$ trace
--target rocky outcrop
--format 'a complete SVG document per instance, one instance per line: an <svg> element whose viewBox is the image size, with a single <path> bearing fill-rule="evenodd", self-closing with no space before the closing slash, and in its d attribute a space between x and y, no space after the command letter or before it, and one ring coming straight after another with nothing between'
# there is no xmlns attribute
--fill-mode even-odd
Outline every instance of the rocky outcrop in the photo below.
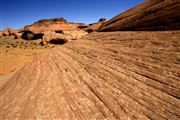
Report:
<svg viewBox="0 0 180 120"><path fill-rule="evenodd" d="M127 31L136 30L179 30L180 28L180 5L180 1L178 0L146 0L145 2L123 13L118 15L105 23L99 28L99 31L118 31L129 30Z"/></svg>
<svg viewBox="0 0 180 120"><path fill-rule="evenodd" d="M14 39L21 39L22 37L22 33L16 32L14 34L13 32Z"/></svg>
<svg viewBox="0 0 180 120"><path fill-rule="evenodd" d="M28 40L33 40L42 39L44 34L45 33L35 33L30 31L26 31L24 30L22 34L22 38Z"/></svg>
<svg viewBox="0 0 180 120"><path fill-rule="evenodd" d="M63 33L66 37L67 36L66 38L69 40L76 40L88 34L88 33L83 30L76 30L74 31L63 31ZM70 37L68 37L68 36L69 36Z"/></svg>
<svg viewBox="0 0 180 120"><path fill-rule="evenodd" d="M104 18L100 18L100 20L96 23L90 24L89 27L88 26L85 30L89 33L94 32L92 31L97 31L102 24L106 22L106 19Z"/></svg>
<svg viewBox="0 0 180 120"><path fill-rule="evenodd" d="M173 31L171 32L111 32L99 33L97 32L89 34L81 39L69 42L61 46L54 48L38 57L18 71L6 84L2 85L0 91L1 95L0 104L1 107L0 116L3 120L10 119L30 120L34 119L51 120L88 120L92 119L103 120L150 120L179 120L180 113L179 111L180 99L180 75L179 66L180 62L179 57L180 35L180 31Z"/></svg>
<svg viewBox="0 0 180 120"><path fill-rule="evenodd" d="M33 23L34 24L30 26L38 26L36 27L41 26L48 25L57 23L61 22L59 23L65 23L68 21L63 18L52 18L50 19L42 19L38 21Z"/></svg>
<svg viewBox="0 0 180 120"><path fill-rule="evenodd" d="M9 37L13 36L15 40L16 39L20 39L22 36L21 29L17 30L14 30L10 28L7 28L2 31L0 31L0 37Z"/></svg>
<svg viewBox="0 0 180 120"><path fill-rule="evenodd" d="M48 33L43 36L42 43L43 45L47 45L49 43L59 44L63 44L67 42L68 42L68 41L63 34L60 34L52 32L50 33Z"/></svg>
<svg viewBox="0 0 180 120"><path fill-rule="evenodd" d="M22 34L21 29L17 30L13 30L11 33L11 36L15 37L13 38L16 39L21 39L22 38Z"/></svg>
<svg viewBox="0 0 180 120"><path fill-rule="evenodd" d="M36 39L43 38L43 34L44 35L49 32L62 31L73 31L80 30L79 26L83 26L83 24L81 23L74 23L68 22L63 18L54 18L52 19L48 19L40 20L31 25L25 27L23 31L23 38L26 39Z"/></svg>
<svg viewBox="0 0 180 120"><path fill-rule="evenodd" d="M7 28L3 30L1 34L3 35L1 36L8 37L13 35L11 34L15 31L14 30L10 28Z"/></svg>
<svg viewBox="0 0 180 120"><path fill-rule="evenodd" d="M98 22L105 22L108 21L104 18L100 18Z"/></svg>
<svg viewBox="0 0 180 120"><path fill-rule="evenodd" d="M80 38L88 34L86 33L88 32L86 32L82 30L77 30L79 31L63 31L49 32L45 33L45 35L43 37L42 41L43 45L47 45L48 43L52 43L52 41L54 41L53 43L61 44L65 43L69 40L75 40Z"/></svg>
<svg viewBox="0 0 180 120"><path fill-rule="evenodd" d="M47 31L51 31L64 30L62 31L67 30L75 30L77 29L77 25L75 24L70 23L65 20L62 18L55 18L53 19L46 19L40 20L36 22L31 25L25 27L24 30L25 31L31 31L31 32L36 34L38 33L42 33Z"/></svg>

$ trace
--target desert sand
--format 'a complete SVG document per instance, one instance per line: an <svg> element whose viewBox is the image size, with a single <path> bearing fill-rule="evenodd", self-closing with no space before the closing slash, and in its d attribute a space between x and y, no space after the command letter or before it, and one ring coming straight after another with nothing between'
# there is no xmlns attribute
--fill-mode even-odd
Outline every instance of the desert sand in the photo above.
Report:
<svg viewBox="0 0 180 120"><path fill-rule="evenodd" d="M17 71L26 64L31 61L31 60L39 55L43 54L44 52L53 47L53 45L49 46L48 48L44 46L39 45L40 40L34 41L27 41L20 39L13 39L13 37L2 37L4 38L0 38L0 89L16 72Z"/></svg>

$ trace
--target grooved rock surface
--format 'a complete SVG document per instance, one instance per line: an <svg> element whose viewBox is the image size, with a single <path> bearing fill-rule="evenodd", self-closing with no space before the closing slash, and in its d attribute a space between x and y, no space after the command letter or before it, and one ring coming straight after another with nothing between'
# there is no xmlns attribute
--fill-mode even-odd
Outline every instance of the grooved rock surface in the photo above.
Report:
<svg viewBox="0 0 180 120"><path fill-rule="evenodd" d="M136 30L179 30L180 28L180 1L178 0L148 0L143 3L125 12L114 17L110 20L103 24L99 29L99 31L111 31Z"/></svg>
<svg viewBox="0 0 180 120"><path fill-rule="evenodd" d="M144 120L148 119L161 120L176 120L180 119L180 40L180 31L173 31L169 32L119 32L93 33L76 41L71 41L64 45L54 48L38 57L18 71L2 88L0 91L1 95L0 103L1 107L0 115L2 119L19 119L23 120L32 119L37 119L50 120L57 119L61 120L92 119L108 119L112 120L117 119L126 120L130 119L131 120L140 119Z"/></svg>

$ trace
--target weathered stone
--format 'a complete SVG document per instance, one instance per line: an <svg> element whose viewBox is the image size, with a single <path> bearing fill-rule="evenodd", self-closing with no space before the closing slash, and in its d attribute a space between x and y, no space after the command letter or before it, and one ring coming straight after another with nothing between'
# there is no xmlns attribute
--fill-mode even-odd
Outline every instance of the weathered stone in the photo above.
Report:
<svg viewBox="0 0 180 120"><path fill-rule="evenodd" d="M80 31L61 31L61 33L57 33L53 32L49 31L51 32L46 32L44 36L43 37L42 41L43 45L47 45L49 43L53 43L50 41L58 41L54 43L58 43L56 44L61 43L62 43L62 44L67 42L69 40L75 40L80 38L86 35L88 33L82 30L78 30Z"/></svg>
<svg viewBox="0 0 180 120"><path fill-rule="evenodd" d="M140 31L147 30L179 30L180 28L180 1L178 0L146 0L145 2L125 12L114 17L110 20L103 24L99 29L99 31L129 31L136 30Z"/></svg>
<svg viewBox="0 0 180 120"><path fill-rule="evenodd" d="M37 119L48 120L57 119L62 120L97 119L102 120L106 119L113 120L144 120L148 119L157 120L178 120L180 115L179 109L180 101L180 89L179 62L180 31L174 31L172 32L118 32L92 33L76 41L72 41L62 46L58 46L43 54L21 68L0 90L1 96L0 103L1 107L0 118L5 119L17 119L26 120Z"/></svg>

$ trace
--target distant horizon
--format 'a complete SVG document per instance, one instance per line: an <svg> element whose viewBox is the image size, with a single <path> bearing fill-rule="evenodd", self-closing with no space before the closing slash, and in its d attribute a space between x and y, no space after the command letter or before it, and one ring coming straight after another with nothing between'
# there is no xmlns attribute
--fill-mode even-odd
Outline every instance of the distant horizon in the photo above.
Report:
<svg viewBox="0 0 180 120"><path fill-rule="evenodd" d="M39 20L44 19L59 18L61 17L65 19L69 22L82 23L89 24L97 22L100 18L104 18L108 20L117 15L125 11L130 9L135 6L145 1L143 0L124 0L120 1L114 0L111 1L95 0L88 1L78 0L76 2L71 0L62 0L60 1L56 0L52 1L48 0L45 1L41 0L33 0L29 1L17 0L11 0L7 1L3 0L0 5L1 9L0 22L1 25L0 30L3 30L7 28L18 29L22 28L25 26L30 25Z"/></svg>

